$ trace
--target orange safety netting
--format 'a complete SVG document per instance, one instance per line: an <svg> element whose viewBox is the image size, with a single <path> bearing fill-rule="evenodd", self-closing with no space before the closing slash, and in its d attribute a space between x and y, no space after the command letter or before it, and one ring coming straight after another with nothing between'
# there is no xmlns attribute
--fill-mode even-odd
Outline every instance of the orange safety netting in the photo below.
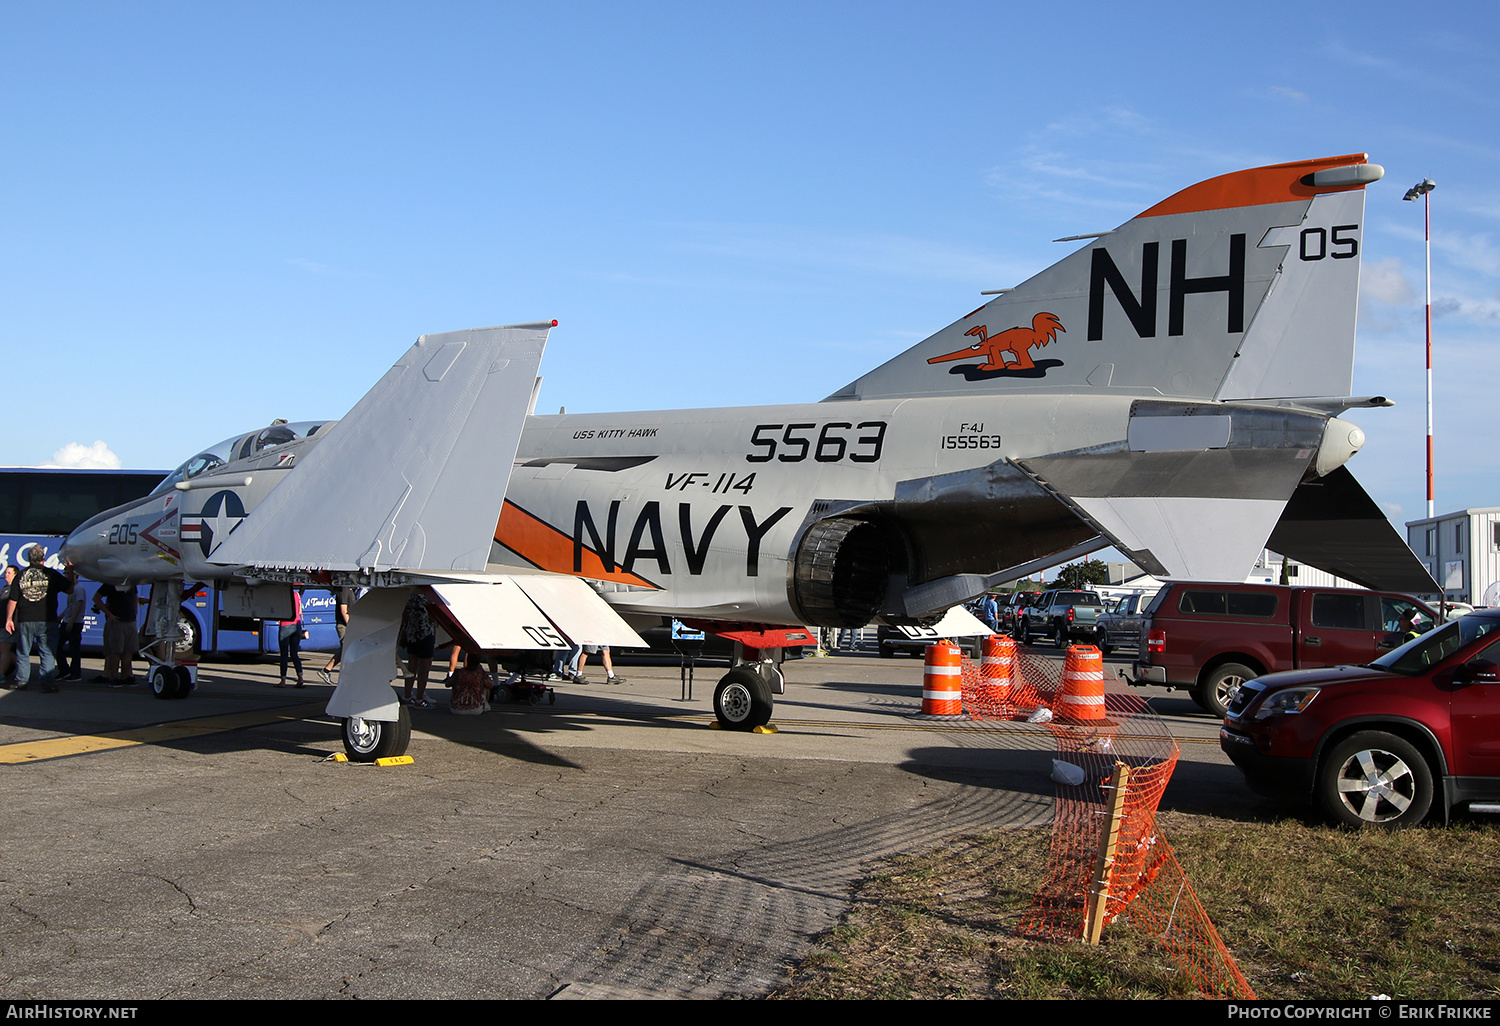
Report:
<svg viewBox="0 0 1500 1026"><path fill-rule="evenodd" d="M1101 836L1108 827L1109 782L1117 762L1130 768L1120 827L1112 862L1105 869L1107 892L1103 921L1156 936L1200 991L1217 997L1251 999L1255 996L1202 908L1172 850L1156 826L1156 809L1179 756L1179 747L1162 720L1139 695L1117 681L1105 681L1105 718L1087 723L1048 722L1060 759L1083 770L1082 784L1058 784L1048 873L1019 929L1023 936L1058 942L1080 939L1084 934L1090 894L1100 869ZM983 675L981 669L966 659L963 668L964 709L974 719L1026 719L1040 706L1055 710L1061 697L1062 662L1017 644L1011 683L1007 686Z"/></svg>

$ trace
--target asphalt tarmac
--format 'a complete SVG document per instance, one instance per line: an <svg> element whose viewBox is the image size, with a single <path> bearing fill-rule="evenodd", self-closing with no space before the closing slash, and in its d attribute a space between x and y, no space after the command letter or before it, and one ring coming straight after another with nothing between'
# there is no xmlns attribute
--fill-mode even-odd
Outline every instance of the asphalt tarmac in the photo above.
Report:
<svg viewBox="0 0 1500 1026"><path fill-rule="evenodd" d="M0 692L0 893L0 996L13 1000L58 999L760 997L846 911L850 887L872 861L985 829L1050 823L1052 738L1044 729L1017 723L932 722L919 719L921 661L837 654L787 663L788 693L777 701L774 735L710 730L712 689L724 666L698 666L693 701L681 701L680 667L619 660L620 684L559 685L555 705L502 704L484 717L450 716L441 682L430 693L440 708L415 713L410 765L386 768L329 761L342 747L338 725L321 714L329 687L278 690L272 663L204 663L199 690L185 701L156 701L146 689L64 684L60 693ZM1180 693L1143 689L1183 747L1181 761L1161 807L1238 818L1262 808L1217 747L1217 724Z"/></svg>

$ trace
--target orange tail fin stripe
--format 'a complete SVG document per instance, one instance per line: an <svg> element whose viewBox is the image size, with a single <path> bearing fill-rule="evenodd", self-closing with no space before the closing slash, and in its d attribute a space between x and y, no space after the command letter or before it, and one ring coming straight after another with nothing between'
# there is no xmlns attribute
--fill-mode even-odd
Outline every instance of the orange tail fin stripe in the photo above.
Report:
<svg viewBox="0 0 1500 1026"><path fill-rule="evenodd" d="M1188 187L1136 216L1143 217L1223 209L1305 199L1319 194L1363 189L1363 185L1335 187L1309 187L1301 183L1301 177L1320 170L1366 163L1367 154L1345 155L1248 169L1216 177Z"/></svg>

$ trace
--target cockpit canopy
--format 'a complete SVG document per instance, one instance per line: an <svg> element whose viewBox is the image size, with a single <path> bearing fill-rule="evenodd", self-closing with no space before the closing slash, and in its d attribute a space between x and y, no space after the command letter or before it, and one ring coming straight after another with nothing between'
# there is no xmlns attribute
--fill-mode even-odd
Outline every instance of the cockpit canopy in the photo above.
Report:
<svg viewBox="0 0 1500 1026"><path fill-rule="evenodd" d="M312 437L337 421L313 421L291 422L278 421L264 428L245 434L237 435L213 445L190 458L164 479L153 491L153 495L171 489L179 482L191 479L214 469L258 454L263 451L301 439Z"/></svg>

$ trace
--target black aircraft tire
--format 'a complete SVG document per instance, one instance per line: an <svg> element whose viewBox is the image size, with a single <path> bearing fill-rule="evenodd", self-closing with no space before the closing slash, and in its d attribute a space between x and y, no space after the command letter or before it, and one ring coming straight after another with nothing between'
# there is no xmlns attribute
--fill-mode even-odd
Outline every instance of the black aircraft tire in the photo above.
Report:
<svg viewBox="0 0 1500 1026"><path fill-rule="evenodd" d="M353 718L343 719L343 737L346 754L351 762L369 763L381 758L393 757L405 754L411 738L411 721L408 708L401 706L399 712L399 718L395 721L364 720Z"/></svg>
<svg viewBox="0 0 1500 1026"><path fill-rule="evenodd" d="M773 698L768 684L760 675L744 668L736 668L729 671L720 681L714 693L714 711L721 726L726 729L748 732L769 722L773 706Z"/></svg>
<svg viewBox="0 0 1500 1026"><path fill-rule="evenodd" d="M171 668L163 666L153 666L148 672L148 684L154 697L165 700L169 700L177 697L178 683L175 673Z"/></svg>

